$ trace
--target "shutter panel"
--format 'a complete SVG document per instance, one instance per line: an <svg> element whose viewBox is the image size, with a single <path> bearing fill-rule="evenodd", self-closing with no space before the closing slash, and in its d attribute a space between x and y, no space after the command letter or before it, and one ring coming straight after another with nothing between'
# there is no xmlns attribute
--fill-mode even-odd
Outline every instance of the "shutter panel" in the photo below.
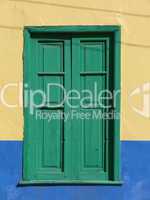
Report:
<svg viewBox="0 0 150 200"><path fill-rule="evenodd" d="M49 94L44 104L39 107L35 109L32 116L28 107L25 111L28 124L28 128L26 136L26 143L25 156L28 156L24 164L25 166L25 179L38 180L63 180L70 176L70 152L69 137L70 127L70 123L68 120L67 126L62 119L52 119L50 122L46 116L56 113L60 113L65 112L69 109L66 104L61 105L57 106L63 99L63 93L61 89L57 87L51 87ZM59 37L59 39L55 38L53 39L48 37L41 39L39 34L39 39L35 38L31 39L29 51L30 57L30 62L26 74L29 86L33 90L41 90L48 94L47 88L49 84L62 84L68 91L71 86L71 67L71 57L70 40L64 39ZM40 104L41 100L41 95L37 94L35 97L35 102Z"/></svg>
<svg viewBox="0 0 150 200"><path fill-rule="evenodd" d="M104 119L90 119L76 120L76 118L73 122L74 132L73 131L74 140L73 155L76 159L74 162L78 163L74 169L75 173L75 178L82 180L107 180L108 178L108 121ZM73 77L73 88L75 88L81 92L83 90L90 90L94 95L94 84L97 83L97 91L108 89L109 85L109 37L90 37L84 36L80 38L78 37L72 39L72 49L73 54L72 59L74 76ZM92 101L93 106L87 97L84 102L84 105L86 105L86 108L81 105L79 109L76 109L76 112L92 114L101 111L102 114L108 110L106 108L102 108L98 105L94 106L96 102ZM87 96L85 94L84 98Z"/></svg>

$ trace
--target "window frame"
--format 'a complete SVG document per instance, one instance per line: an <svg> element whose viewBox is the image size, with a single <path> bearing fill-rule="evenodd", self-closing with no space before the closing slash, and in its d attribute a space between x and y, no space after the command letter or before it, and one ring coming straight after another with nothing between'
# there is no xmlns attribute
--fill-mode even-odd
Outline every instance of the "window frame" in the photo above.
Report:
<svg viewBox="0 0 150 200"><path fill-rule="evenodd" d="M27 74L26 67L28 64L28 58L29 57L24 54L28 55L28 50L30 43L30 34L33 33L73 33L71 34L80 33L100 33L105 32L114 34L113 35L115 44L114 47L115 52L114 53L114 90L120 90L120 66L121 58L120 60L121 52L121 27L117 25L110 26L110 25L103 26L97 25L99 26L95 26L91 25L92 26L45 26L41 27L37 26L28 26L24 28L24 43L23 64L24 70L23 72L25 76L26 72ZM27 181L23 179L20 183L22 185L34 185L41 184L39 185L52 184L91 184L114 185L118 185L122 184L120 174L120 124L120 120L114 120L114 129L113 148L113 159L114 163L113 170L113 178L112 180L104 181L71 181L67 182L63 181L64 182L59 181L55 182L56 181ZM28 128L27 121L26 109L24 108L24 145L25 147L26 141L26 136L25 132L26 132ZM116 104L115 111L120 114L120 94L119 92ZM23 160L25 159L26 153L25 149L24 147L23 154ZM24 164L23 166L23 172L26 170ZM23 77L25 83L27 76Z"/></svg>

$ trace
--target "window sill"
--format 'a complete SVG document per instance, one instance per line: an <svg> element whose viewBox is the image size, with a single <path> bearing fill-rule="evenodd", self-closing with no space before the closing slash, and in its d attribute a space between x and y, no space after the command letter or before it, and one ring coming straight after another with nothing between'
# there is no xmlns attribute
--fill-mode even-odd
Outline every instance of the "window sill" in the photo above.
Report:
<svg viewBox="0 0 150 200"><path fill-rule="evenodd" d="M38 180L26 181L23 180L19 182L18 186L40 186L55 185L103 185L114 186L112 185L116 186L120 186L124 183L121 181L100 181L94 180L96 181L89 181L84 180L86 181L78 180L80 181L72 180L68 181L70 180L63 181L65 180L62 181L58 180L44 181L46 180L36 181Z"/></svg>

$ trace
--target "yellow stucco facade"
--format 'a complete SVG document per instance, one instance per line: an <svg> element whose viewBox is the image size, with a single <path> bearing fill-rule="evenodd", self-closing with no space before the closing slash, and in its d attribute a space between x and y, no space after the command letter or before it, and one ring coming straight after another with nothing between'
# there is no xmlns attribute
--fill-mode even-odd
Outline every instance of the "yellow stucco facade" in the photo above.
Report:
<svg viewBox="0 0 150 200"><path fill-rule="evenodd" d="M150 140L150 116L143 113L149 113L145 110L150 108L148 104L146 108L143 108L143 96L142 91L144 87L144 84L146 89L150 82L150 3L148 0L138 1L134 0L130 1L109 0L93 0L95 1L87 0L80 1L74 0L17 0L0 0L0 91L2 90L3 86L9 83L20 83L23 79L23 63L22 59L23 47L23 27L30 25L34 26L71 25L121 25L121 87L122 91L121 96L121 140ZM0 140L23 140L23 111L21 107L13 108L9 108L1 103L0 108ZM20 88L11 86L8 89L5 99L12 104L17 104L19 100L19 96ZM131 96L132 92L137 88L141 88L139 93ZM150 95L150 88L143 91ZM142 114L133 108L143 111Z"/></svg>

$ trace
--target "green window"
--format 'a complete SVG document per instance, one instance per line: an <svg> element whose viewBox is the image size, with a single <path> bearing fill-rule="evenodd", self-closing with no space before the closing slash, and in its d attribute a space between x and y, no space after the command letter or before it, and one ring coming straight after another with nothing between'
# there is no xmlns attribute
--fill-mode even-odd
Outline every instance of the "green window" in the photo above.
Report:
<svg viewBox="0 0 150 200"><path fill-rule="evenodd" d="M26 27L24 33L24 128L24 149L23 172L23 182L26 183L84 183L119 183L120 179L120 154L119 147L120 143L119 138L120 130L119 123L119 119L109 119L102 115L106 113L119 112L120 106L120 100L119 93L115 101L104 93L101 102L102 107L98 102L98 98L90 98L88 94L96 95L95 89L99 92L104 91L109 91L112 93L120 89L120 27L116 26L77 26L71 27L67 26L65 27ZM69 99L65 99L67 93ZM79 91L80 97L78 96Z"/></svg>

